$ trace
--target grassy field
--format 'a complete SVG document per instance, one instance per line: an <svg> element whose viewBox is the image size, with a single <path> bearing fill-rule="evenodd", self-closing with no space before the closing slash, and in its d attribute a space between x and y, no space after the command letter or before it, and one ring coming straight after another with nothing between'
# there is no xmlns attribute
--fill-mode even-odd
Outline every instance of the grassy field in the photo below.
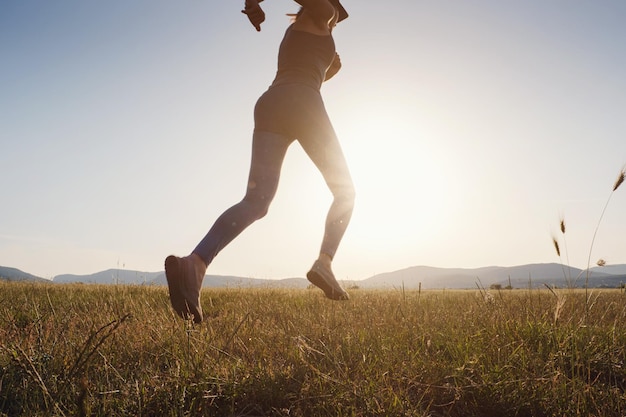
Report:
<svg viewBox="0 0 626 417"><path fill-rule="evenodd" d="M585 295L585 290L425 291L420 292L352 290L350 302L326 301L320 291L255 289L205 290L202 299L207 321L196 327L173 316L165 288L127 286L56 285L0 282L0 415L266 416L626 416L626 295L619 290L592 291Z"/></svg>

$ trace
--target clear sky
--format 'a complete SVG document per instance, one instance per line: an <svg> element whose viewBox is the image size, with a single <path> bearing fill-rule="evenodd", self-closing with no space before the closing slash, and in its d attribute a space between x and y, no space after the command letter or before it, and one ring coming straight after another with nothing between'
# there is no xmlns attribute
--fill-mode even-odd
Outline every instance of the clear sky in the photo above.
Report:
<svg viewBox="0 0 626 417"><path fill-rule="evenodd" d="M585 268L593 233L616 178L626 161L626 3L622 0L581 1L417 0L371 1L344 0L351 17L336 28L335 39L344 66L338 75L322 87L327 108L340 138L357 187L357 202L353 219L334 263L338 279L358 279L415 265L446 267L508 266L558 261ZM240 11L244 0L106 0L10 0L0 2L0 263L48 278L64 273L87 274L111 268L159 271L167 254L187 254L204 235L217 216L244 195L250 155L253 105L274 77L278 44L297 4L288 0L265 0L267 20L258 34ZM219 255L207 273L265 278L303 277L317 255L330 196L318 172L296 143L289 149L276 199L267 217L253 225ZM599 229L591 258L626 264L626 188L615 191ZM557 234L560 216L565 217L568 260L557 258L550 239Z"/></svg>

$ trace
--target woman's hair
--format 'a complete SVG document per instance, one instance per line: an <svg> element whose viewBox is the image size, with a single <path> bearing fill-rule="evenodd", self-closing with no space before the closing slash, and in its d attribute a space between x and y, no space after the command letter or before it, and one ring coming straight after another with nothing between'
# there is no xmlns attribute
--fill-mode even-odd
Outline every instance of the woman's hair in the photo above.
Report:
<svg viewBox="0 0 626 417"><path fill-rule="evenodd" d="M297 21L300 16L301 16L304 11L304 7L300 7L299 11L297 13L293 14L287 14L288 17L289 15L292 19L292 23L293 22Z"/></svg>

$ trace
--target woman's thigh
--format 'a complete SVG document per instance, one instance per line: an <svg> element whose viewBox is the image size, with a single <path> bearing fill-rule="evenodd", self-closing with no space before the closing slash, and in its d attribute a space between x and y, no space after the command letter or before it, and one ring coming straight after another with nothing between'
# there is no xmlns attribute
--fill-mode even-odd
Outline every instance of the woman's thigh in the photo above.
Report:
<svg viewBox="0 0 626 417"><path fill-rule="evenodd" d="M292 141L283 135L271 132L255 131L253 137L252 151L250 169L245 200L253 200L269 204L275 195L279 180L282 166L286 152Z"/></svg>

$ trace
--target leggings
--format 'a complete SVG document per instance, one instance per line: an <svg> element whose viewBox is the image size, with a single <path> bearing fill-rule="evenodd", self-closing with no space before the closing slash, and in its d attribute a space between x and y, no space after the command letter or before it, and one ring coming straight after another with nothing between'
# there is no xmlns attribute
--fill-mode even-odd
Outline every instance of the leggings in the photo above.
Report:
<svg viewBox="0 0 626 417"><path fill-rule="evenodd" d="M209 231L193 251L209 265L218 253L252 223L265 216L277 190L282 164L288 148L296 139L321 173L333 196L333 200L326 218L324 235L320 252L333 258L350 220L354 204L355 193L351 177L339 142L327 114L319 91L303 84L286 84L272 87L258 99L254 112L255 128L253 136L251 164L247 188L244 198L238 203L228 209L218 218Z"/></svg>

